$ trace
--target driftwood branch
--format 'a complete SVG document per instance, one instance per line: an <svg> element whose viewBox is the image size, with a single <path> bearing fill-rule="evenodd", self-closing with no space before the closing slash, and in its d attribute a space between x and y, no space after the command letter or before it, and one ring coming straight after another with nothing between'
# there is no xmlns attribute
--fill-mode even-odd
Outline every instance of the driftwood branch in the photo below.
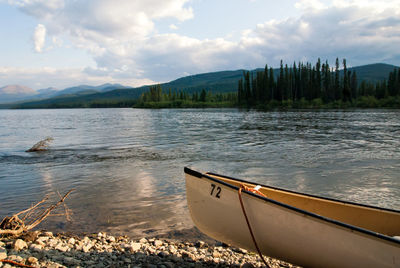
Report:
<svg viewBox="0 0 400 268"><path fill-rule="evenodd" d="M25 152L31 152L46 151L48 149L50 142L51 142L55 139L51 137L46 137L46 138L38 142Z"/></svg>
<svg viewBox="0 0 400 268"><path fill-rule="evenodd" d="M9 260L4 259L0 260L0 262L6 263L16 266L23 267L34 268L36 267L28 265L21 263L20 263L10 260Z"/></svg>
<svg viewBox="0 0 400 268"><path fill-rule="evenodd" d="M64 201L67 197L74 189L72 189L68 191L56 204L52 205L48 208L36 219L30 224L27 227L26 225L27 230L33 229L35 227L45 219L51 212L53 210L62 203L64 202Z"/></svg>
<svg viewBox="0 0 400 268"><path fill-rule="evenodd" d="M28 231L34 228L38 225L47 217L48 217L53 210L63 203L70 193L76 189L71 189L62 197L60 195L60 200L56 203L49 206L44 211L40 212L35 216L31 216L32 213L40 207L38 206L42 204L49 198L47 197L37 203L33 206L27 209L17 213L10 217L6 217L1 221L0 226L0 235L18 235L23 232ZM27 214L23 217L23 221L19 217L19 215L24 215L22 214ZM28 224L25 224L25 220L29 222ZM68 209L66 212L70 213ZM67 209L67 207L64 208Z"/></svg>

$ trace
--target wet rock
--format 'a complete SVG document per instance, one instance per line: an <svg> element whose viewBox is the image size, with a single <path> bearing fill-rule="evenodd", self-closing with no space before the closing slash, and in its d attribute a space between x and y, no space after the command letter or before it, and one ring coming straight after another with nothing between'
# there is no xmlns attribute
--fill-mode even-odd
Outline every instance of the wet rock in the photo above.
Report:
<svg viewBox="0 0 400 268"><path fill-rule="evenodd" d="M81 261L76 259L72 257L64 257L63 261L65 265L66 264L68 266L73 266L80 265Z"/></svg>

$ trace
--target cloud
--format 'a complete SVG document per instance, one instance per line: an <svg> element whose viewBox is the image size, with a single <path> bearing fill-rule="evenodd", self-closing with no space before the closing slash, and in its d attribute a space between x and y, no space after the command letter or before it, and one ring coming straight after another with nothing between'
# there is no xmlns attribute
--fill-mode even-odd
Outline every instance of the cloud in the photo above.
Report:
<svg viewBox="0 0 400 268"><path fill-rule="evenodd" d="M179 28L174 24L170 24L169 27L171 30L176 30Z"/></svg>
<svg viewBox="0 0 400 268"><path fill-rule="evenodd" d="M38 24L35 29L33 36L34 46L34 48L36 52L41 53L43 50L45 44L46 32L46 28L44 25L40 24Z"/></svg>
<svg viewBox="0 0 400 268"><path fill-rule="evenodd" d="M85 1L65 0L9 0L22 11L37 18L40 22L35 31L35 51L43 51L46 35L61 47L64 42L89 53L97 64L96 68L84 68L78 76L76 72L63 72L67 75L73 73L76 79L99 81L101 77L112 81L120 79L131 83L155 81L162 82L177 78L188 73L192 74L218 70L261 67L267 63L271 66L278 66L281 58L288 63L301 60L315 61L319 57L327 59L333 64L335 57L347 58L349 64L356 65L378 62L400 64L400 2L396 0L335 0L330 2L315 0L300 0L296 4L300 14L295 17L261 22L253 28L245 30L238 41L228 41L223 38L209 39L202 39L175 34L160 34L154 23L165 20L173 31L176 23L182 24L193 17L195 12L190 6L191 0L144 0L140 1L118 0L89 0ZM64 37L69 40L63 42Z"/></svg>

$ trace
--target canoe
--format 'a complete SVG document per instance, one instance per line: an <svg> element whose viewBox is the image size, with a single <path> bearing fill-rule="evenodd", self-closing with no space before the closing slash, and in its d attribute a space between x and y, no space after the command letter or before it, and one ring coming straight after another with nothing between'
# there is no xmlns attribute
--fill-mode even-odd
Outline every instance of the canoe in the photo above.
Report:
<svg viewBox="0 0 400 268"><path fill-rule="evenodd" d="M261 185L257 193L250 191L258 184L213 173L202 173L185 167L186 188L187 202L191 217L194 223L200 231L213 238L226 244L256 252L255 241L262 254L306 267L400 267L400 240L394 237L400 235L400 211L332 199ZM240 187L243 210L238 195ZM244 212L247 216L249 224L247 224ZM251 236L250 229L254 235L254 241Z"/></svg>

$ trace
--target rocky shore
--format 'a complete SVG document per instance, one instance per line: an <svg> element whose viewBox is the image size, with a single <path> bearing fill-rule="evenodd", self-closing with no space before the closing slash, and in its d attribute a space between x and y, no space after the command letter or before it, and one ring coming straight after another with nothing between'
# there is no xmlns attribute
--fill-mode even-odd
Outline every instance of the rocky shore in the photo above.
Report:
<svg viewBox="0 0 400 268"><path fill-rule="evenodd" d="M0 238L0 268L23 267L47 267L51 268L66 267L147 267L151 268L192 267L264 267L263 263L258 255L239 248L230 247L226 245L217 243L212 244L199 241L192 243L179 241L171 239L149 238L143 238L139 240L132 240L125 236L117 237L103 233L81 236L61 234L54 235L50 232L42 231L34 231L17 238ZM288 263L265 257L271 267L296 267Z"/></svg>

